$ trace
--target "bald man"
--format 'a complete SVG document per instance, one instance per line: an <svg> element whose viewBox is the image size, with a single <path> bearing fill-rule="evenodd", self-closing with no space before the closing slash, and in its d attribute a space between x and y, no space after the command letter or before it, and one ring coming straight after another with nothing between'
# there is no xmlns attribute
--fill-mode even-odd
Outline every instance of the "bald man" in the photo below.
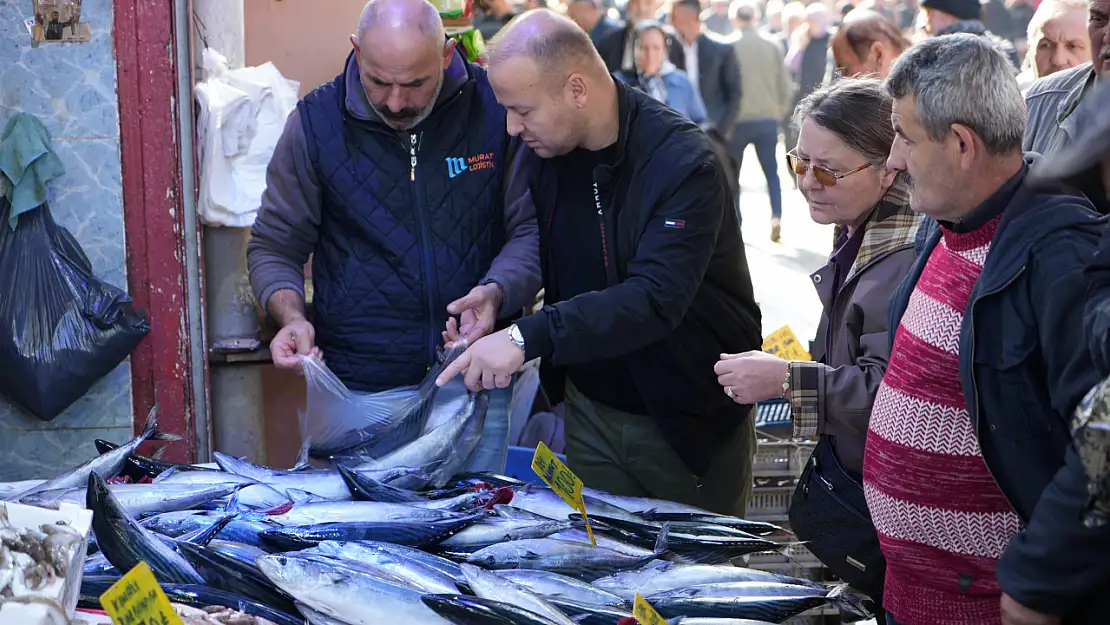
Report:
<svg viewBox="0 0 1110 625"><path fill-rule="evenodd" d="M743 515L752 486L751 469L754 441L753 407L738 404L722 391L713 368L720 355L761 348L760 313L754 299L732 192L709 138L698 127L646 94L614 80L586 34L571 21L550 11L535 11L515 19L492 44L489 76L499 100L507 109L509 133L523 139L535 159L528 184L539 217L545 293L543 310L477 342L439 378L440 384L465 371L468 387L499 387L526 360L544 358L545 387L555 401L565 396L566 452L570 467L590 486L623 495L662 498L728 514Z"/></svg>
<svg viewBox="0 0 1110 625"><path fill-rule="evenodd" d="M538 226L520 169L524 153L505 131L505 110L498 104L484 69L468 62L445 35L437 9L424 0L374 0L365 6L343 72L302 99L288 120L268 168L267 187L247 252L251 283L259 301L281 329L270 346L275 366L299 372L301 356L323 352L327 365L351 391L373 393L418 384L433 364L442 338L475 340L534 300L539 287ZM492 394L485 437L472 459L472 469L502 471L507 448L507 390ZM313 299L312 322L306 313L303 266L312 254Z"/></svg>

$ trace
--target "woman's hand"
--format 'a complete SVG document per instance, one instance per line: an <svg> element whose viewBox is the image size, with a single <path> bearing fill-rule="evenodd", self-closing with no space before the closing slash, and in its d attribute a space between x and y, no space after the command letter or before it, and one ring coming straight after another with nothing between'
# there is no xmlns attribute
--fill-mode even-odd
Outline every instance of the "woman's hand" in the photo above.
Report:
<svg viewBox="0 0 1110 625"><path fill-rule="evenodd" d="M775 356L758 351L750 351L739 354L721 354L721 360L713 367L719 382L728 394L731 388L730 394L736 403L745 405L780 397L783 391L783 387L789 368L789 362Z"/></svg>

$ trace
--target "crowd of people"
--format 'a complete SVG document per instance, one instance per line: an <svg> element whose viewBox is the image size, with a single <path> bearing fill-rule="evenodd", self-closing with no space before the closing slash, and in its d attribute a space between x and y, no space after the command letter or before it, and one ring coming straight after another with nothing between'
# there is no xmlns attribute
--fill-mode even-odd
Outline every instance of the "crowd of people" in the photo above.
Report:
<svg viewBox="0 0 1110 625"><path fill-rule="evenodd" d="M546 395L564 406L567 462L585 483L620 495L662 498L742 517L751 494L755 405L786 398L796 436L819 441L790 505L791 528L834 573L872 596L887 623L898 625L1065 625L1110 623L1110 529L1083 525L1088 483L1070 439L1069 422L1077 403L1110 369L1110 192L1110 50L1110 0L1013 2L993 17L989 1L924 0L919 8L873 0L860 7L676 1L628 0L621 24L598 0L574 0L562 11L532 7L500 22L484 67L465 61L426 0L373 0L366 5L342 72L297 103L275 152L247 256L252 287L280 330L270 346L276 366L299 371L301 357L320 356L355 395L389 393L418 384L446 346L467 347L436 379L492 393L483 439L470 469L504 469L509 393L523 364L539 358ZM823 308L811 361L788 361L762 352L761 318L741 238L737 164L751 144L767 177L773 214L782 210L776 149L785 134L787 165L816 222L836 225L829 262L811 275ZM306 303L303 267L312 258L311 314Z"/></svg>

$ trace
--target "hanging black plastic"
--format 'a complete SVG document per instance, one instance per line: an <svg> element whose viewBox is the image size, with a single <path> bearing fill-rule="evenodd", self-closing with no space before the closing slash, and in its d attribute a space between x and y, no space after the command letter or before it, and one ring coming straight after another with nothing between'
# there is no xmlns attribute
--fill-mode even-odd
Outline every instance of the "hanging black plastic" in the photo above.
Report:
<svg viewBox="0 0 1110 625"><path fill-rule="evenodd" d="M54 222L47 203L19 215L16 229L9 227L10 204L7 198L0 197L0 378L0 392L11 401L46 422L56 417L123 361L150 330L145 312L134 308L130 299L122 290L98 280L85 253L70 232Z"/></svg>

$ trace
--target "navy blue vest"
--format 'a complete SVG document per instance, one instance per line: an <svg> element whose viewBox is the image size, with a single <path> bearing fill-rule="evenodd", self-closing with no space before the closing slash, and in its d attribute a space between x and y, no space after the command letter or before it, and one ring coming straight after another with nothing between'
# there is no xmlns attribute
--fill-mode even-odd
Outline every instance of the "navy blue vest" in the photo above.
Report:
<svg viewBox="0 0 1110 625"><path fill-rule="evenodd" d="M330 369L352 390L375 391L418 383L432 364L448 316L445 306L465 294L481 280L504 243L503 170L508 141L504 109L497 103L483 68L468 64L469 80L409 134L352 117L346 109L345 74L307 95L298 105L311 157L323 191L321 221L313 261L313 302L316 339ZM416 148L416 168L410 168L410 145Z"/></svg>

